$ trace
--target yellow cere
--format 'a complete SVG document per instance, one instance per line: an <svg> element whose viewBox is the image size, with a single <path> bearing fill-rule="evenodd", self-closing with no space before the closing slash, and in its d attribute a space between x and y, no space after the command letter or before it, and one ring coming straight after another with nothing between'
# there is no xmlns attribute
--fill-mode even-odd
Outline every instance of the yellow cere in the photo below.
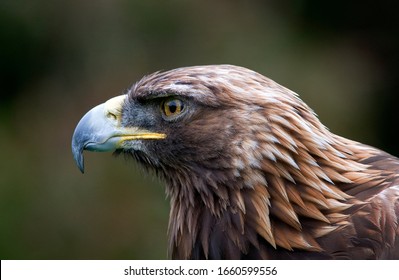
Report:
<svg viewBox="0 0 399 280"><path fill-rule="evenodd" d="M110 99L104 103L104 106L106 117L114 120L118 120L119 121L121 114L123 103L126 97L126 95L121 95Z"/></svg>

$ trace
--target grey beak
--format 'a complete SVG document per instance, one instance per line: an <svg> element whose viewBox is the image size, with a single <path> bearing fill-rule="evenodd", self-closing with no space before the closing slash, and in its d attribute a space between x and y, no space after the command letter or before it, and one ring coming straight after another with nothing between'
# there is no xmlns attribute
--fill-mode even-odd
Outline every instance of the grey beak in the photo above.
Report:
<svg viewBox="0 0 399 280"><path fill-rule="evenodd" d="M84 174L84 160L83 151L85 150L101 152L113 151L117 149L129 148L129 142L140 139L165 139L166 134L153 132L135 127L123 127L121 124L121 114L126 95L122 95L113 98L95 107L85 114L79 122L74 132L72 139L72 153L75 161L80 171Z"/></svg>

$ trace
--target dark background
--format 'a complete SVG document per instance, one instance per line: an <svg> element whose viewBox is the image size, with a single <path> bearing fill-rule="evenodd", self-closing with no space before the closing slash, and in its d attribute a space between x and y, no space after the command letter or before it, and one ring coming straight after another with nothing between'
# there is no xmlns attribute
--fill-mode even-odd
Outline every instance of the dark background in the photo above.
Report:
<svg viewBox="0 0 399 280"><path fill-rule="evenodd" d="M248 67L269 77L300 94L302 99L314 109L324 124L337 134L381 148L395 155L399 155L397 140L398 116L398 88L399 18L393 1L323 1L311 0L239 1L215 0L187 1L180 0L164 1L147 0L139 1L117 0L88 1L2 0L0 6L0 259L166 259L168 203L161 183L145 173L133 162L113 158L110 154L86 154L86 173L82 176L74 164L70 149L71 137L75 126L83 114L93 106L119 94L133 82L154 71L192 65L228 63Z"/></svg>

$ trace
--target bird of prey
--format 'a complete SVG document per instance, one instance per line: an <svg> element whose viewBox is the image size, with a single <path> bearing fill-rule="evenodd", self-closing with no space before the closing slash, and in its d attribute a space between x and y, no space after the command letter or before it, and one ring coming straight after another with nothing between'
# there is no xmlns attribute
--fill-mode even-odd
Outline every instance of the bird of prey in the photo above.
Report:
<svg viewBox="0 0 399 280"><path fill-rule="evenodd" d="M179 68L146 76L129 88L125 94L111 99L89 111L80 121L75 130L72 141L73 157L83 173L83 151L112 151L132 157L149 170L153 170L165 183L170 202L169 233L169 256L174 259L399 259L399 187L398 183L399 159L383 151L333 134L319 120L315 114L295 93L264 76L248 69L230 65L210 65Z"/></svg>

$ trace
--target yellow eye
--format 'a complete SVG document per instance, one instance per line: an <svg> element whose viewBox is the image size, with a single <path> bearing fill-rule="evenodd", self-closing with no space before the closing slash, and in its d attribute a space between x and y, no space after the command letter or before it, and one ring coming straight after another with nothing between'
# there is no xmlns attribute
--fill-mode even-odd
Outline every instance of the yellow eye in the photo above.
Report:
<svg viewBox="0 0 399 280"><path fill-rule="evenodd" d="M175 99L169 99L163 102L161 106L163 112L166 117L172 117L177 116L182 113L185 107L183 102L181 100L177 99L173 98Z"/></svg>

